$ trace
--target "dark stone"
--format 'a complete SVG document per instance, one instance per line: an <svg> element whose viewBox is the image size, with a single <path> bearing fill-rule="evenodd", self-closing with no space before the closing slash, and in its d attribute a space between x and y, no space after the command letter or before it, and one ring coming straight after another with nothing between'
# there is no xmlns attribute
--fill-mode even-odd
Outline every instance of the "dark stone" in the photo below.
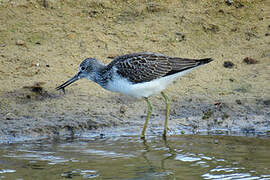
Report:
<svg viewBox="0 0 270 180"><path fill-rule="evenodd" d="M221 9L217 12L224 14L225 13L224 10Z"/></svg>
<svg viewBox="0 0 270 180"><path fill-rule="evenodd" d="M43 88L38 86L34 86L36 87L32 87L32 91L37 93L41 93L43 90Z"/></svg>
<svg viewBox="0 0 270 180"><path fill-rule="evenodd" d="M258 61L252 58L248 57L247 57L243 59L243 62L247 64L257 64L258 62Z"/></svg>
<svg viewBox="0 0 270 180"><path fill-rule="evenodd" d="M203 119L209 119L213 114L213 112L209 109L205 112L204 113L204 114L202 118Z"/></svg>
<svg viewBox="0 0 270 180"><path fill-rule="evenodd" d="M229 116L229 115L225 113L222 115L222 120L224 120L230 117Z"/></svg>
<svg viewBox="0 0 270 180"><path fill-rule="evenodd" d="M265 100L263 101L264 105L265 105L269 106L270 104L270 98L269 100Z"/></svg>
<svg viewBox="0 0 270 180"><path fill-rule="evenodd" d="M242 103L241 100L238 99L234 101L239 105L243 104Z"/></svg>
<svg viewBox="0 0 270 180"><path fill-rule="evenodd" d="M107 57L107 58L112 59L114 59L116 57L112 55L108 56Z"/></svg>
<svg viewBox="0 0 270 180"><path fill-rule="evenodd" d="M100 139L104 139L105 138L105 134L101 133L100 135Z"/></svg>
<svg viewBox="0 0 270 180"><path fill-rule="evenodd" d="M225 61L223 65L225 68L233 68L234 65L235 64L230 61Z"/></svg>
<svg viewBox="0 0 270 180"><path fill-rule="evenodd" d="M120 109L120 113L124 114L126 111L126 107L125 106L121 106Z"/></svg>
<svg viewBox="0 0 270 180"><path fill-rule="evenodd" d="M175 34L181 38L177 41L182 41L186 40L186 39L185 35L180 32L175 32L177 33Z"/></svg>
<svg viewBox="0 0 270 180"><path fill-rule="evenodd" d="M225 2L228 6L232 5L233 1L234 0L226 0Z"/></svg>
<svg viewBox="0 0 270 180"><path fill-rule="evenodd" d="M238 28L236 27L234 28L233 29L232 27L231 32L237 32L238 30Z"/></svg>

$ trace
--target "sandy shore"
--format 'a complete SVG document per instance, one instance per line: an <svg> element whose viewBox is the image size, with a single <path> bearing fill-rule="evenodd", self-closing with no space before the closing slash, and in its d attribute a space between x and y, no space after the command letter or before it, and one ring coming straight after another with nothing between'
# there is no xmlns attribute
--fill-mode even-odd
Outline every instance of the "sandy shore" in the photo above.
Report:
<svg viewBox="0 0 270 180"><path fill-rule="evenodd" d="M171 85L166 91L172 100L171 107L171 115L169 124L170 134L193 133L204 132L228 134L235 133L252 133L262 135L269 135L270 127L270 3L266 1L235 1L231 4L221 1L214 0L210 1L120 1L116 2L99 0L58 2L59 1L16 1L8 2L4 0L0 0L0 141L8 141L22 138L59 137L75 134L95 132L104 129L104 133L112 130L121 134L121 128L125 127L125 133L131 132L139 135L146 114L146 105L144 101L131 98L104 90L96 84L85 80L81 80L66 89L66 94L56 91L55 87L59 85L75 74L78 66L83 59L89 57L95 57L108 64L113 57L127 53L148 51L157 52L173 56L193 58L215 58L213 62L194 71ZM154 110L147 134L158 134L162 131L165 109L163 101L160 96L150 98L154 105Z"/></svg>

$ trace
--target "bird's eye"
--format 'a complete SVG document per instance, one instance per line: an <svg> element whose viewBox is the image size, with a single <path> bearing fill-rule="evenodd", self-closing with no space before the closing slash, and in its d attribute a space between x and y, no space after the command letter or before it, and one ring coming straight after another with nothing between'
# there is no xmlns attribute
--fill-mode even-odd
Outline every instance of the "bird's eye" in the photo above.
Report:
<svg viewBox="0 0 270 180"><path fill-rule="evenodd" d="M81 67L81 70L85 70L85 67Z"/></svg>

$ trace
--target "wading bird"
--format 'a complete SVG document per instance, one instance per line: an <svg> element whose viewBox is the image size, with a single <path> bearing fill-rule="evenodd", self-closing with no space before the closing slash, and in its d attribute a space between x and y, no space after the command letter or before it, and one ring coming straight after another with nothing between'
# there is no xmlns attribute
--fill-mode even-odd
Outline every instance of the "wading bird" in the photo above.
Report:
<svg viewBox="0 0 270 180"><path fill-rule="evenodd" d="M78 69L78 73L73 77L55 89L59 90L63 89L72 83L82 78L86 78L95 82L105 89L111 91L120 93L138 98L144 98L148 106L148 110L143 129L141 133L141 138L145 139L145 133L152 110L152 106L148 98L150 96L160 93L164 99L166 104L166 116L164 126L163 136L166 137L168 126L169 110L170 101L167 95L163 91L167 86L179 77L202 65L206 64L212 61L212 58L198 59L190 59L175 57L170 57L162 54L149 52L145 52L141 53L128 54L117 57L110 63L106 65L94 58L88 58L82 61Z"/></svg>

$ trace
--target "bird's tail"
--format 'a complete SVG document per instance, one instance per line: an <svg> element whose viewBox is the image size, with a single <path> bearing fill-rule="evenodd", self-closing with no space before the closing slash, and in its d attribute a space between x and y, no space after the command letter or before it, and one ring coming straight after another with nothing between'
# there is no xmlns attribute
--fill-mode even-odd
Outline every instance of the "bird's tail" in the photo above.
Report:
<svg viewBox="0 0 270 180"><path fill-rule="evenodd" d="M199 63L197 64L200 65L206 64L214 60L211 58L205 58L203 59L199 59L195 61Z"/></svg>

